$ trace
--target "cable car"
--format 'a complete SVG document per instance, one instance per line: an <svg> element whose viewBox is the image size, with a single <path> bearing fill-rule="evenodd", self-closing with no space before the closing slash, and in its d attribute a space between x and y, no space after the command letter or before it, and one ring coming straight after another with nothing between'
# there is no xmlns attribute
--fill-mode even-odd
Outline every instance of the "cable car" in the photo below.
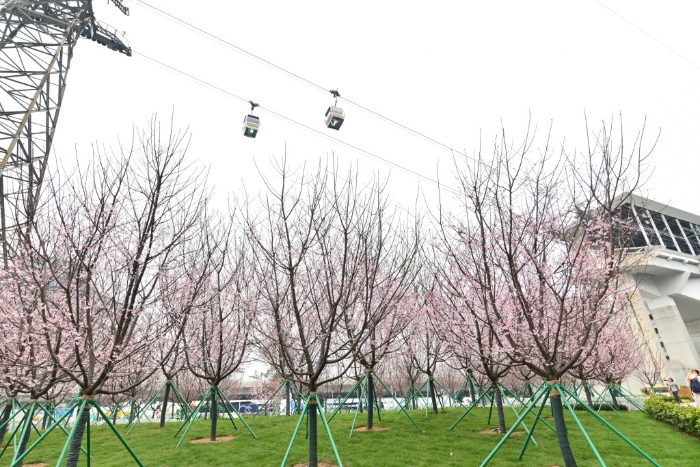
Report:
<svg viewBox="0 0 700 467"><path fill-rule="evenodd" d="M243 132L244 136L251 138L255 138L259 129L260 121L258 117L253 115L248 115L244 118L243 125Z"/></svg>
<svg viewBox="0 0 700 467"><path fill-rule="evenodd" d="M330 106L326 112L325 117L325 121L328 128L336 130L339 130L345 118L344 112L342 108L335 106Z"/></svg>
<svg viewBox="0 0 700 467"><path fill-rule="evenodd" d="M251 138L255 138L259 129L260 121L258 117L253 115L254 109L260 105L252 101L248 101L251 106L251 114L249 114L244 118L243 125L243 132L244 136Z"/></svg>
<svg viewBox="0 0 700 467"><path fill-rule="evenodd" d="M330 90L330 94L334 96L335 102L333 106L330 106L326 112L325 117L326 126L331 129L338 130L341 126L344 121L345 117L344 111L339 107L337 107L337 101L341 94L336 90Z"/></svg>

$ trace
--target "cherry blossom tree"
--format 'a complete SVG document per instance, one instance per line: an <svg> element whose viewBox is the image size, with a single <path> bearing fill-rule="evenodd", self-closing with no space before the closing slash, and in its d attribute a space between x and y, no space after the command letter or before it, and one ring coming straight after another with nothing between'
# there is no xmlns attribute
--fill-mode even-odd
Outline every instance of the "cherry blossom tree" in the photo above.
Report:
<svg viewBox="0 0 700 467"><path fill-rule="evenodd" d="M268 191L261 196L262 204L259 213L250 208L247 218L248 231L255 252L256 281L259 285L261 298L257 307L256 324L257 351L282 377L303 384L309 391L308 417L309 425L309 466L317 467L317 390L323 385L342 376L352 363L351 352L361 344L356 339L366 339L368 324L367 312L359 306L362 296L362 277L368 264L364 242L376 232L374 219L376 194L372 192L372 184L366 187L361 186L355 171L351 170L341 178L337 165L319 167L315 174L308 175L303 168L294 173L283 161L275 165L274 180L271 175L263 177ZM340 371L326 372L330 365L340 365ZM347 330L351 325L355 331L350 334Z"/></svg>
<svg viewBox="0 0 700 467"><path fill-rule="evenodd" d="M367 391L367 420L366 429L371 430L373 426L374 405L376 392L373 373L384 358L399 349L399 338L409 319L409 311L412 310L410 291L419 270L418 262L420 246L420 219L415 219L412 225L397 217L397 210L390 211L384 191L384 185L376 182L370 189L374 195L374 205L370 207L366 232L360 239L360 246L362 250L362 270L358 280L361 290L354 315L347 314L345 328L351 341L357 343L353 350L353 359L364 367ZM351 323L355 320L365 321L368 326L357 328Z"/></svg>
<svg viewBox="0 0 700 467"><path fill-rule="evenodd" d="M449 343L449 347L455 356L470 357L474 364L473 369L487 377L492 388L497 412L499 433L505 433L506 429L502 395L503 389L501 382L511 369L510 360L505 350L500 344L494 328L490 323L491 307L501 307L504 294L499 284L491 283L489 288L478 282L484 279L483 271L467 273L466 268L472 267L477 270L484 268L484 262L478 262L470 258L459 257L445 262L460 272L456 272L454 277L444 273L448 268L441 269L444 306L436 308L441 311L441 318L443 333ZM464 274L469 274L469 278L465 278Z"/></svg>
<svg viewBox="0 0 700 467"><path fill-rule="evenodd" d="M248 350L250 341L248 336L251 328L256 299L256 290L254 286L250 250L240 229L235 229L235 219L233 215L207 226L202 234L206 239L207 249L212 269L207 285L202 294L204 298L202 304L193 308L184 333L184 344L186 361L190 372L195 376L207 381L210 387L209 391L211 424L210 439L216 441L218 413L218 402L223 398L219 385L228 380L238 371L242 370L250 357Z"/></svg>
<svg viewBox="0 0 700 467"><path fill-rule="evenodd" d="M401 351L387 355L382 364L379 371L384 382L400 397L410 396L417 386L422 373L415 365L410 355ZM410 398L411 408L416 409L415 399ZM403 350L403 332L399 341L401 350Z"/></svg>
<svg viewBox="0 0 700 467"><path fill-rule="evenodd" d="M626 191L634 191L643 180L641 168L646 155L641 151L641 135L630 148L613 139L606 127L601 132L590 135L587 153L553 153L547 144L539 150L542 156L531 162L533 138L528 135L520 146L510 145L505 134L495 140L489 160L480 153L475 160L465 160L457 169L463 211L456 222L451 216L441 214L440 219L451 219L446 228L458 237L462 224L475 234L493 272L489 275L502 277L508 294L499 306L491 308L488 318L499 345L507 353L513 365L522 365L554 385L570 370L588 358L598 344L601 332L612 318L628 312L627 296L631 291L624 271L632 260L625 250L624 226L619 222L620 207L626 202ZM577 465L568 441L560 394L553 390L551 400L559 444L566 467Z"/></svg>
<svg viewBox="0 0 700 467"><path fill-rule="evenodd" d="M643 359L640 340L637 339L633 331L629 326L631 322L628 315L611 319L599 335L598 344L590 358L594 367L597 371L597 380L606 384L615 409L619 409L617 397L622 381L633 375L641 366Z"/></svg>
<svg viewBox="0 0 700 467"><path fill-rule="evenodd" d="M162 275L182 265L182 258L175 254L196 232L206 200L202 176L186 166L185 155L187 143L186 135L170 128L163 131L155 118L146 130L139 132L132 147L117 157L98 149L87 166L79 164L73 173L57 175L46 183L45 204L39 207L31 229L24 236L21 246L29 252L24 267L25 277L38 289L44 284L33 275L37 265L42 265L50 275L52 286L48 293L39 295L38 309L44 331L43 338L52 359L71 380L80 387L83 400L67 462L70 467L77 465L84 430L89 418L89 410L97 394L128 391L131 387L114 387L121 375L131 373L133 364L157 370L157 362L152 358L151 347L163 334L164 326L159 281ZM63 344L59 345L56 330L60 330ZM105 384L114 377L108 388Z"/></svg>
<svg viewBox="0 0 700 467"><path fill-rule="evenodd" d="M402 350L410 357L413 366L427 377L426 386L434 414L438 414L438 409L434 376L439 364L444 363L452 357L448 342L443 336L443 323L441 317L445 315L444 310L439 309L445 305L438 297L439 293L438 284L434 276L426 270L421 272L414 285L414 289L411 293L413 310L410 311L412 318L402 332L404 346Z"/></svg>

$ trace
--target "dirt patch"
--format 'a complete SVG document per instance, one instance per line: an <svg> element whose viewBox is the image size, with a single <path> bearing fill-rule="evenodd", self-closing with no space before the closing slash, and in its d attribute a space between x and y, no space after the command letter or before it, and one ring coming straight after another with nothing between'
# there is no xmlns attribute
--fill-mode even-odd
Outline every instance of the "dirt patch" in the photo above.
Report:
<svg viewBox="0 0 700 467"><path fill-rule="evenodd" d="M24 466L27 467L47 467L51 464L45 463L35 463L29 464L25 463Z"/></svg>
<svg viewBox="0 0 700 467"><path fill-rule="evenodd" d="M364 427L359 427L354 430L356 432L363 432L380 431L387 430L390 428L386 427L378 426L373 426L372 430L368 430L366 426L362 426Z"/></svg>
<svg viewBox="0 0 700 467"><path fill-rule="evenodd" d="M318 467L339 467L335 464L333 464L322 462L318 462ZM292 467L308 467L309 465L308 461L307 463L302 463L296 464Z"/></svg>
<svg viewBox="0 0 700 467"><path fill-rule="evenodd" d="M485 434L493 434L491 435L500 434L506 434L504 433L498 433L498 431L493 429L486 429L488 430L484 430L480 431L480 433ZM515 435L519 435L523 433L522 431L513 431L515 432L511 433L511 436Z"/></svg>
<svg viewBox="0 0 700 467"><path fill-rule="evenodd" d="M210 438L206 438L194 439L189 442L196 444L200 444L216 442L222 442L229 441L235 439L235 436L230 435L228 436L217 436L216 441L211 441Z"/></svg>

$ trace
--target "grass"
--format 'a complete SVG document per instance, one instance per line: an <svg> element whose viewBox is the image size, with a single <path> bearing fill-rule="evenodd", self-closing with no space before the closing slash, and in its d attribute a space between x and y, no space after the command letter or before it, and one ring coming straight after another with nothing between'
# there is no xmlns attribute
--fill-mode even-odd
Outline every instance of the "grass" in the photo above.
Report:
<svg viewBox="0 0 700 467"><path fill-rule="evenodd" d="M410 412L422 430L417 430L403 414L383 411L381 420L374 423L390 429L373 432L357 432L349 439L352 414L339 414L330 425L344 467L377 466L382 467L433 466L479 466L503 435L481 433L495 425L495 411L491 426L487 425L488 410L479 408L465 418L452 432L449 428L463 411L454 408L426 418L424 410ZM237 432L228 420L219 420L219 435L236 435L234 440L220 443L194 444L186 440L208 437L210 422L194 423L180 449L175 449L178 423L168 423L164 429L158 429L156 424L141 423L125 438L147 467L222 466L280 466L298 417L246 418L257 435L257 440L239 423ZM640 412L616 414L608 412L600 414L664 467L693 467L698 466L697 453L700 442ZM524 432L512 436L489 465L497 466L541 467L562 465L555 434L543 425L538 425L535 436L539 446L530 445L521 462L517 458L525 437ZM651 465L623 441L588 414L577 412L607 465L618 467ZM115 467L137 465L106 426L91 427L93 457L92 466ZM27 463L45 462L54 466L66 437L61 432L54 432L28 456ZM572 445L579 467L600 465L568 413L567 424ZM289 466L306 461L308 446L303 425L291 454ZM324 430L319 425L319 460L336 463ZM11 447L0 460L0 467L9 466L12 451ZM506 418L509 424L516 420L511 414ZM361 413L357 423L366 418ZM87 465L83 456L80 465ZM126 429L121 425L120 432L125 433Z"/></svg>

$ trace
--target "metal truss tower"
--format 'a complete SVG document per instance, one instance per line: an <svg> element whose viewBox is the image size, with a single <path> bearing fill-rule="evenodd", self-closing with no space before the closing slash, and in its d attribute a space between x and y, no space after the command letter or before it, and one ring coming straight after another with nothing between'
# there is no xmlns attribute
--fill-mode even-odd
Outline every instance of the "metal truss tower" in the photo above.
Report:
<svg viewBox="0 0 700 467"><path fill-rule="evenodd" d="M82 36L97 42L112 50L131 56L131 50L115 32L97 22L93 13L92 0L48 1L0 0L0 25L2 33L0 44L0 241L2 258L6 264L13 251L19 230L30 226L42 185L66 86L66 78L77 40ZM128 9L118 0L110 0L123 13L128 15Z"/></svg>

